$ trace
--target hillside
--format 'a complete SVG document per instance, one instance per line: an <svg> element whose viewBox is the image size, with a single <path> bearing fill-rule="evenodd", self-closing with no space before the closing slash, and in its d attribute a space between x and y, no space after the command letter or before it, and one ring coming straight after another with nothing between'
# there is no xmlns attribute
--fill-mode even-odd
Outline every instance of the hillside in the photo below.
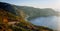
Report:
<svg viewBox="0 0 60 31"><path fill-rule="evenodd" d="M44 30L45 31L45 30L48 30L48 31L54 31L51 29L47 27L43 27L43 26L37 26L30 23L31 22L25 21L23 18L20 18L19 23L11 24L12 25L8 24L10 22L12 21L12 22L15 22L13 20L16 20L15 18L15 16L11 18L13 18L13 20L9 19L10 17L14 15L11 14L8 11L9 15L6 15L7 14L6 11L4 9L0 9L0 12L2 11L2 13L0 13L0 31L4 30L3 31L6 30L6 31L43 31ZM6 18L10 20L8 20L6 21ZM3 19L5 17L5 20ZM3 21L2 23L1 21ZM3 15L6 15L6 16ZM16 21L17 22L18 20ZM3 16L1 17L1 16ZM3 11L2 10L3 10ZM7 17L6 17L7 16ZM9 17L8 17L9 16ZM7 17L8 17L8 18ZM3 20L2 20L3 19ZM22 19L22 20L21 19ZM4 20L4 21L3 21ZM5 21L5 22L4 21ZM7 23L6 23L7 22Z"/></svg>
<svg viewBox="0 0 60 31"><path fill-rule="evenodd" d="M9 10L9 12L10 12L16 15L20 15L18 14L18 11L21 11L21 10L24 11L27 16L29 17L28 20L30 20L36 18L36 17L40 17L43 16L43 17L46 17L46 16L56 16L58 13L56 11L54 11L54 9L51 8L45 8L46 9L34 8L34 7L28 7L28 6L16 6L16 5L11 5L11 4L4 5L4 6L2 4L0 6L3 6L3 7L0 7L7 10ZM6 3L3 3L3 4L6 4ZM9 5L11 5L10 7ZM5 7L5 8L4 8ZM11 8L11 9L10 8ZM14 11L15 10L15 11ZM15 12L16 12L16 13Z"/></svg>
<svg viewBox="0 0 60 31"><path fill-rule="evenodd" d="M20 22L20 23L10 26L9 27L14 31L53 31L53 30L47 27L39 26L37 26L27 22Z"/></svg>
<svg viewBox="0 0 60 31"><path fill-rule="evenodd" d="M1 9L5 9L5 10L14 14L15 15L16 15L16 11L12 5L11 4L3 3L5 2L0 2L0 7Z"/></svg>
<svg viewBox="0 0 60 31"><path fill-rule="evenodd" d="M35 19L33 18L44 16L42 17L51 16L56 16L57 14L56 10L55 12L54 9L48 8L43 9L31 7L25 6L15 6L18 10L17 11L23 10L26 14L27 15L29 16L28 20Z"/></svg>
<svg viewBox="0 0 60 31"><path fill-rule="evenodd" d="M15 8L13 7L11 7L11 5L7 3L1 2L0 1L1 6L0 4L0 31L52 31L54 30L47 27L40 26L36 26L36 25L29 23L31 22L25 21L24 17L25 18L24 14L25 16L26 14L25 15L23 11L22 11L18 13L17 13ZM8 24L10 23L8 22L16 22L14 23ZM6 5L7 7L5 7ZM10 6L8 6L8 5L9 5ZM9 8L9 9L8 10L8 8Z"/></svg>

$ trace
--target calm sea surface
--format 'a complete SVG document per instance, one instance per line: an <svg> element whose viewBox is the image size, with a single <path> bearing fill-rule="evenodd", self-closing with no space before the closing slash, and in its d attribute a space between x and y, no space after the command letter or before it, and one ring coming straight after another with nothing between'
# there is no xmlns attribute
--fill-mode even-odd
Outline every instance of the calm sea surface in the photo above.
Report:
<svg viewBox="0 0 60 31"><path fill-rule="evenodd" d="M60 27L60 17L54 16L49 16L47 17L40 17L33 19L30 21L31 23L36 25L39 26L43 26L48 27L54 29L58 29L59 31Z"/></svg>

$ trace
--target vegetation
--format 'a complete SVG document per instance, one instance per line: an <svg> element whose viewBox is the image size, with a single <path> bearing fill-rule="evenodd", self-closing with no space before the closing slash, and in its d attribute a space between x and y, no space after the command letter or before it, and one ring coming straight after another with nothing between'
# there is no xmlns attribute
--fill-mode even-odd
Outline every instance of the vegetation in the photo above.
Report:
<svg viewBox="0 0 60 31"><path fill-rule="evenodd" d="M56 16L57 14L56 10L55 12L54 9L48 8L43 9L31 7L25 6L16 6L14 7L18 9L15 10L20 11L21 10L25 12L27 16L28 15L29 16L28 20L35 19L33 18L44 16L42 17L51 16ZM14 6L14 5L13 4L13 6Z"/></svg>
<svg viewBox="0 0 60 31"><path fill-rule="evenodd" d="M31 8L31 10L33 9L34 12L31 11L32 13L31 15L30 12L29 13L26 12L26 13L24 13L25 11L22 11L20 10L22 12L18 13L18 11L16 12L13 10L13 12L10 11L10 10L7 10L8 8L5 9L5 7L4 8L1 8L1 6L3 6L5 4L0 2L0 4L3 4L0 6L0 31L53 31L54 30L47 27L43 27L43 26L36 26L36 25L32 24L31 23L25 20L26 14L30 15L31 17L33 17L33 13L36 16L35 14L39 14L37 12L41 10L38 10L37 12L35 11L34 10L36 9L37 10L36 8L35 9ZM13 22L17 22L13 24L13 23L9 25L8 23L11 21ZM3 9L2 11L1 9ZM8 3L5 3L8 4ZM9 9L11 9L9 8ZM26 10L27 10L28 8ZM1 13L1 12L3 12ZM15 13L17 13L15 14ZM9 21L9 20L11 20ZM1 22L1 21L3 21ZM9 5L10 6L10 5ZM8 6L7 6L8 7ZM15 9L16 10L16 9ZM25 9L24 9L25 10ZM30 10L29 10L30 11ZM36 13L35 13L36 12ZM38 15L39 16L39 15ZM14 20L14 21L13 20ZM18 23L17 23L18 22Z"/></svg>
<svg viewBox="0 0 60 31"><path fill-rule="evenodd" d="M24 21L24 23L21 22L12 26L9 27L14 31L42 31L45 30L43 31L49 30L47 31L52 31L54 30L47 28L49 27L37 26L27 23L27 25Z"/></svg>

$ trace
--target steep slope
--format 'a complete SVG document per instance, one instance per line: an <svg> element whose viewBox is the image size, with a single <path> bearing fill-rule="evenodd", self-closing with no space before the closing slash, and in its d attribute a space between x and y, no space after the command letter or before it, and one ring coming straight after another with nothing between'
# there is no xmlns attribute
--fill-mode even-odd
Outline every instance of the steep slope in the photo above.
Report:
<svg viewBox="0 0 60 31"><path fill-rule="evenodd" d="M31 7L25 6L15 6L18 10L17 11L23 10L29 17L28 20L38 17L43 16L43 17L50 16L56 16L57 15L56 11L52 10L54 9L48 8L43 9Z"/></svg>
<svg viewBox="0 0 60 31"><path fill-rule="evenodd" d="M54 31L51 29L46 27L42 27L42 26L36 26L30 23L30 22L24 20L24 16L19 16L22 15L22 13L19 14L19 15L16 16L12 16L12 14L14 15L16 15L17 12L15 12L15 9L11 7L11 8L8 9L8 6L6 8L4 3L0 2L1 4L4 4L0 6L0 12L1 13L0 16L1 18L0 19L1 19L1 21L4 21L0 23L0 31ZM14 19L16 23L13 24L13 23L10 25L8 24L9 23L9 20L11 21L14 21L8 18L10 18L10 15L12 19ZM12 8L12 9L14 9L14 10L11 11L11 10L8 10ZM3 23L3 22L6 22L7 19L8 22L7 23ZM14 19L14 18L17 18L17 19ZM6 3L8 5L8 3ZM4 8L2 8L4 6ZM23 13L23 15L25 14ZM1 17L2 15L3 17ZM19 23L17 23L19 21ZM4 17L7 16L7 17ZM4 13L4 12L6 12ZM10 14L10 13L12 13ZM9 17L7 18L7 17ZM4 19L2 20L2 19ZM2 10L1 10L2 9ZM2 12L1 11L2 11ZM6 14L5 14L6 13ZM9 15L9 16L8 16ZM1 19L2 18L2 19ZM5 18L6 18L6 19ZM8 19L9 19L9 20Z"/></svg>
<svg viewBox="0 0 60 31"><path fill-rule="evenodd" d="M5 12L5 13L3 13L2 14L0 13L0 31L2 31L3 30L4 31L5 30L5 31L43 31L43 30L46 31L47 29L48 31L53 31L53 30L47 27L43 27L43 26L37 26L30 23L30 22L24 20L24 17L22 17L20 18L19 23L15 23L14 25L13 23L10 25L10 24L8 24L9 23L9 20L13 22L11 19L9 19L9 17L11 17L13 15L8 12L8 15L6 15L7 13L4 9L0 9L0 12L2 11L3 12ZM14 19L14 18L17 18L15 16L12 17L13 18L13 20L16 20L16 19ZM6 15L7 17L3 16ZM6 21L6 18L7 18L7 21ZM18 18L16 22L18 21ZM2 15L3 17L1 17ZM3 20L1 20L2 18ZM3 21L2 23L1 21ZM10 16L8 17L8 16ZM3 10L3 11L2 10ZM20 16L19 16L20 17ZM8 17L8 18L7 18ZM5 19L4 18L5 18ZM9 19L9 20L8 20ZM8 22L7 21L8 21ZM7 23L6 22L7 22Z"/></svg>
<svg viewBox="0 0 60 31"><path fill-rule="evenodd" d="M49 31L53 31L53 30L47 27L40 26L36 26L30 23L26 22L20 22L20 23L10 26L10 28L14 31L44 31L42 30L47 31L45 30Z"/></svg>
<svg viewBox="0 0 60 31"><path fill-rule="evenodd" d="M1 2L0 3L0 7L1 9L5 9L7 11L12 13L16 15L16 11L12 5L7 3Z"/></svg>

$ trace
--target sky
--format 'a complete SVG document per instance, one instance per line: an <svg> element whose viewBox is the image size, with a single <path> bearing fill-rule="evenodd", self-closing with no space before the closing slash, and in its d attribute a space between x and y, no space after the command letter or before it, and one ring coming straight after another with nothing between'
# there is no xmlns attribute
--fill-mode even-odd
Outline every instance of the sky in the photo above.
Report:
<svg viewBox="0 0 60 31"><path fill-rule="evenodd" d="M39 8L51 8L56 9L60 9L60 0L0 0L0 2L6 2L12 4L23 6L29 6Z"/></svg>

